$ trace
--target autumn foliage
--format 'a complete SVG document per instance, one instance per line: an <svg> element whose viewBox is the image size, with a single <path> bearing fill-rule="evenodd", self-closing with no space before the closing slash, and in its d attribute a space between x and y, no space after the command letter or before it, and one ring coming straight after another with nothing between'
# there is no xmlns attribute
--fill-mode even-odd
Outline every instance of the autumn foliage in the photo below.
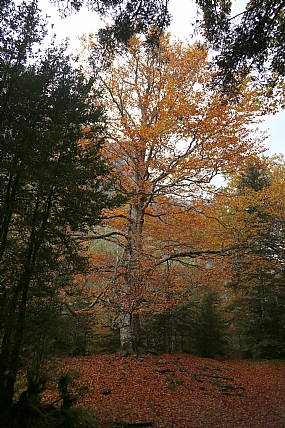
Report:
<svg viewBox="0 0 285 428"><path fill-rule="evenodd" d="M80 371L80 376L75 383L75 390L84 387L89 391L76 401L80 405L97 409L99 417L99 427L109 426L114 428L144 426L188 428L222 427L233 428L239 427L254 428L280 428L284 422L284 390L285 392L284 363L260 363L253 361L221 361L178 354L174 356L167 355L155 356L147 355L123 357L112 355L65 359L60 362L60 370Z"/></svg>

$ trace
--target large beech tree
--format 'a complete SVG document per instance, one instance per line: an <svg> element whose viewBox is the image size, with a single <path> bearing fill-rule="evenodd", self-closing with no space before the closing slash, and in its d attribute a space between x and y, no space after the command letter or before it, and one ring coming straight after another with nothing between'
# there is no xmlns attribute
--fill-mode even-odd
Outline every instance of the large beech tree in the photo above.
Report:
<svg viewBox="0 0 285 428"><path fill-rule="evenodd" d="M117 302L117 309L120 315L117 320L120 331L122 348L137 348L139 341L139 312L151 304L151 299L157 299L163 288L168 297L173 293L173 289L183 285L183 271L175 276L173 269L177 271L181 261L185 261L184 269L193 266L194 260L199 264L203 255L209 257L221 252L222 248L212 227L212 239L204 239L205 231L211 222L202 215L203 199L212 179L219 173L238 168L245 158L259 150L249 127L254 120L258 105L255 94L245 87L241 102L236 105L228 104L209 88L212 76L208 69L207 52L200 44L193 45L171 40L168 34L161 38L159 47L151 50L136 37L130 41L127 55L118 57L107 71L101 73L99 77L105 89L103 96L108 113L108 123L109 135L105 147L106 154L115 166L114 171L118 186L129 198L128 203L118 210L105 211L105 226L97 230L86 239L105 239L108 244L105 254L102 258L103 245L97 253L96 269L100 272L95 282L106 282L108 290L113 287L108 299Z"/></svg>

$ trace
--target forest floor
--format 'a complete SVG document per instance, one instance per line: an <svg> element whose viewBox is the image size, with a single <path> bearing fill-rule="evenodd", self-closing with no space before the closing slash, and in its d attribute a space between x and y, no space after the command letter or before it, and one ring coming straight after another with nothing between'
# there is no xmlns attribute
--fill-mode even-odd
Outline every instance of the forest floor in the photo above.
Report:
<svg viewBox="0 0 285 428"><path fill-rule="evenodd" d="M71 357L60 360L60 371L80 372L80 377L75 381L85 394L78 397L77 405L96 409L100 417L99 427L109 428L153 426L159 428L274 428L285 428L285 362L260 362L252 360L232 361L217 360L195 357L184 354L154 356L148 355L122 357L117 354L82 357Z"/></svg>

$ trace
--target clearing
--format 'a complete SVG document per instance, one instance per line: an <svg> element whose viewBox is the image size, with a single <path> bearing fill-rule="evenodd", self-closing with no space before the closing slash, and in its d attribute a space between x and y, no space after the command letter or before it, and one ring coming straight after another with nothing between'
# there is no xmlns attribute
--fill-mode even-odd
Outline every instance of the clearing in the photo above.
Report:
<svg viewBox="0 0 285 428"><path fill-rule="evenodd" d="M260 362L252 360L233 361L229 360L224 361L195 357L184 354L152 356L148 354L124 357L117 354L65 358L60 360L60 370L79 372L81 376L75 381L78 387L85 385L89 392L78 398L78 405L97 409L100 419L99 426L113 428L126 427L189 428L285 428L285 362Z"/></svg>

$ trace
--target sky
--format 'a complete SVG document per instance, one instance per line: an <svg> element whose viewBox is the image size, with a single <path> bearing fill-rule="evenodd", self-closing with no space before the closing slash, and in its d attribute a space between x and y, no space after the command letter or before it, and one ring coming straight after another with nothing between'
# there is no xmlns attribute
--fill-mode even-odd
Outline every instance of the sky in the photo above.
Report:
<svg viewBox="0 0 285 428"><path fill-rule="evenodd" d="M42 10L44 15L49 15L50 29L51 34L55 33L57 36L57 41L60 42L68 37L70 42L70 49L74 52L79 45L78 38L80 35L95 32L104 25L95 12L89 11L84 7L77 13L73 12L69 17L62 19L58 15L56 6L52 5L48 0L39 0L39 5ZM190 39L195 21L196 15L196 6L194 0L170 0L170 12L173 17L169 31L177 37L181 39L185 38ZM262 131L267 131L268 137L265 142L265 145L268 149L265 154L270 156L281 153L285 154L285 110L281 110L279 113L264 117L264 122L258 126ZM237 13L241 11L245 3L245 0L233 0L233 6L234 12ZM53 23L53 28L50 27Z"/></svg>

